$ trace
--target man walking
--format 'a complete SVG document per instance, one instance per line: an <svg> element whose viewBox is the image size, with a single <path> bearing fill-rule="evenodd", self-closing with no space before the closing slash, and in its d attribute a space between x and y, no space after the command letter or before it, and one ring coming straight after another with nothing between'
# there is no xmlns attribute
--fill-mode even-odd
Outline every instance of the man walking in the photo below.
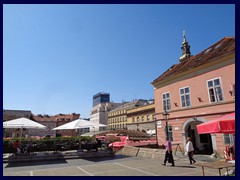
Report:
<svg viewBox="0 0 240 180"><path fill-rule="evenodd" d="M163 162L162 165L166 166L166 162L168 161L168 162L173 164L170 166L175 166L173 157L172 152L172 145L171 140L170 142L168 137L166 137L165 152L164 164Z"/></svg>

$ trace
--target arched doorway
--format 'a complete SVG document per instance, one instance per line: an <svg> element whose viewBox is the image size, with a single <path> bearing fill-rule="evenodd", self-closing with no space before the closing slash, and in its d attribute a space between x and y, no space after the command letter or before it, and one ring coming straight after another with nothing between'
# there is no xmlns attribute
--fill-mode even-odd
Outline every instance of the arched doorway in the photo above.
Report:
<svg viewBox="0 0 240 180"><path fill-rule="evenodd" d="M191 119L187 119L183 124L182 131L182 137L184 146L185 148L186 142L186 138L189 137L191 138L195 151L196 154L211 154L213 153L212 138L210 134L198 134L196 126L197 125L207 121L203 118L189 118Z"/></svg>

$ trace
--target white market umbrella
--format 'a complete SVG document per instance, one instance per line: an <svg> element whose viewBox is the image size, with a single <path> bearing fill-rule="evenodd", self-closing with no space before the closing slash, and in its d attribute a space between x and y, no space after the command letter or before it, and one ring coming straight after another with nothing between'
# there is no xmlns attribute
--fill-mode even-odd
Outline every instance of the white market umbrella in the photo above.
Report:
<svg viewBox="0 0 240 180"><path fill-rule="evenodd" d="M65 130L76 129L80 129L84 128L93 127L95 129L97 127L103 127L108 126L103 124L102 124L82 119L79 119L75 120L71 122L65 124L52 129L53 130ZM79 144L80 150L81 148L81 140L78 140L80 141ZM81 135L80 138L81 139ZM80 134L80 131L79 132Z"/></svg>
<svg viewBox="0 0 240 180"><path fill-rule="evenodd" d="M76 120L75 120L71 122L65 124L52 129L53 130L62 130L77 129L85 128L90 127L95 127L93 128L99 127L103 127L108 126L103 124L93 122L91 121L86 120L82 119L78 119Z"/></svg>
<svg viewBox="0 0 240 180"><path fill-rule="evenodd" d="M26 118L22 117L22 118L15 119L3 122L3 128L7 128L12 129L20 128L21 130L21 138L22 136L22 132L23 128L28 129L44 129L47 127L41 124Z"/></svg>

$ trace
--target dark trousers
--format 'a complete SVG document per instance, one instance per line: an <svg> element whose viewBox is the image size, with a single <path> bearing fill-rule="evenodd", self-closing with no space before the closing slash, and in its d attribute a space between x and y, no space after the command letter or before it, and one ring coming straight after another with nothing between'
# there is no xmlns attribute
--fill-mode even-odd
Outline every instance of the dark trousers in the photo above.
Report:
<svg viewBox="0 0 240 180"><path fill-rule="evenodd" d="M188 155L189 159L191 165L193 160L194 164L196 162L193 158L193 151L189 152L188 151Z"/></svg>
<svg viewBox="0 0 240 180"><path fill-rule="evenodd" d="M167 160L170 164L171 162L174 167L175 164L174 163L173 154L172 156L172 152L171 150L169 154L168 151L166 151L164 160L164 164L166 164Z"/></svg>

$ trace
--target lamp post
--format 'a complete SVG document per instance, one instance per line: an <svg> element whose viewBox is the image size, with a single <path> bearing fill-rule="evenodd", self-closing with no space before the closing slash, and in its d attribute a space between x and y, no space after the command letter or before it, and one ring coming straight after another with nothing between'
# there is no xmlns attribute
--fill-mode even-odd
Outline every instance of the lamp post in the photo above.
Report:
<svg viewBox="0 0 240 180"><path fill-rule="evenodd" d="M155 131L156 141L156 145L158 148L158 142L157 129L157 120L155 114L153 120L154 118L155 127Z"/></svg>
<svg viewBox="0 0 240 180"><path fill-rule="evenodd" d="M168 123L169 113L165 110L163 113L163 117L166 124L166 134L167 138L169 138L168 127Z"/></svg>

